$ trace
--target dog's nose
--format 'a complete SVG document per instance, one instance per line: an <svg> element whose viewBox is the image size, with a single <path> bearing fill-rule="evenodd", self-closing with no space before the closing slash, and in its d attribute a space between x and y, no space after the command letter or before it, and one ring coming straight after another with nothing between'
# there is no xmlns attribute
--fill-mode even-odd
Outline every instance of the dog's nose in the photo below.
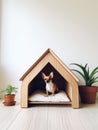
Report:
<svg viewBox="0 0 98 130"><path fill-rule="evenodd" d="M47 83L49 83L51 79L49 78L47 81Z"/></svg>
<svg viewBox="0 0 98 130"><path fill-rule="evenodd" d="M48 83L49 83L50 80L45 81Z"/></svg>

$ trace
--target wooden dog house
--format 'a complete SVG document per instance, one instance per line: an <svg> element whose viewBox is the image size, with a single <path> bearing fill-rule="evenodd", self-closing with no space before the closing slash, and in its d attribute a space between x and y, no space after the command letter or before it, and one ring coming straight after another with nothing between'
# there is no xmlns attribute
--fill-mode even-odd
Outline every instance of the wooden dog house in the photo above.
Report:
<svg viewBox="0 0 98 130"><path fill-rule="evenodd" d="M69 101L65 101L61 102L60 101L56 102L46 101L45 102L39 101L35 101L31 103L36 104L71 104L73 108L79 108L79 95L78 84L79 80L77 78L71 71L58 57L51 49L47 49L43 55L30 67L20 79L21 82L22 80L21 93L21 107L28 107L29 103L29 95L31 95L35 90L40 89L44 90L45 87L44 86L43 82L41 78L41 72L45 72L45 73L49 74L50 71L53 71L55 73L55 77L57 77L58 78L54 80L57 81L59 88L65 91L69 99ZM63 86L65 87L62 87Z"/></svg>

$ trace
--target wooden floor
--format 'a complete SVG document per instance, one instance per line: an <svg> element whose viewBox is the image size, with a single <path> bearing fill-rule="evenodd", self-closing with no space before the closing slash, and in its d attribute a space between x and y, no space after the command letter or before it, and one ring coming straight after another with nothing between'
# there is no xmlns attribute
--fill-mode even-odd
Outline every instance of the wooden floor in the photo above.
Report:
<svg viewBox="0 0 98 130"><path fill-rule="evenodd" d="M0 130L98 130L98 99L97 97L96 104L90 105L85 104L85 105L82 104L80 109L73 109L71 106L67 105L36 105L32 107L23 109L22 107L21 109L17 100L17 104L15 106L7 107L3 106L2 101L0 101Z"/></svg>

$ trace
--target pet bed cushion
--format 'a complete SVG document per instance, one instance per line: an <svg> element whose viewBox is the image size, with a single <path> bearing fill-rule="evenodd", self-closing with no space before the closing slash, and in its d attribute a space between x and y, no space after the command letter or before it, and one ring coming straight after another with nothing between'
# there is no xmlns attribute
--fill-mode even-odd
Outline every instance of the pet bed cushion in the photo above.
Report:
<svg viewBox="0 0 98 130"><path fill-rule="evenodd" d="M51 95L53 94L51 94L47 96L46 95L44 92L39 90L40 91L37 91L33 92L31 96L29 96L29 101L32 102L36 102L34 101L41 102L69 102L70 101L68 97L67 98L67 94L63 91L61 91L57 93L53 96Z"/></svg>

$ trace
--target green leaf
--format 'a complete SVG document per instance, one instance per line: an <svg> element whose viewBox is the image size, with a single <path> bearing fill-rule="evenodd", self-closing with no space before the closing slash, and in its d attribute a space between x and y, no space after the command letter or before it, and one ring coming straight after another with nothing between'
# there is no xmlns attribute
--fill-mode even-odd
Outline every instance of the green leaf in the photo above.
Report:
<svg viewBox="0 0 98 130"><path fill-rule="evenodd" d="M7 86L4 90L0 91L0 94L3 93L9 94L16 93L18 88L14 87L10 85L7 85Z"/></svg>
<svg viewBox="0 0 98 130"><path fill-rule="evenodd" d="M89 86L90 86L96 82L97 82L98 82L97 80L98 78L98 76L95 77L95 76L98 72L98 68L97 66L94 70L93 68L93 71L90 73L89 69L88 64L85 64L84 66L80 64L74 63L70 64L73 65L74 65L78 67L78 69L79 67L81 71L80 71L76 69L72 69L72 71L76 71L78 73L82 76L84 80L86 85Z"/></svg>

